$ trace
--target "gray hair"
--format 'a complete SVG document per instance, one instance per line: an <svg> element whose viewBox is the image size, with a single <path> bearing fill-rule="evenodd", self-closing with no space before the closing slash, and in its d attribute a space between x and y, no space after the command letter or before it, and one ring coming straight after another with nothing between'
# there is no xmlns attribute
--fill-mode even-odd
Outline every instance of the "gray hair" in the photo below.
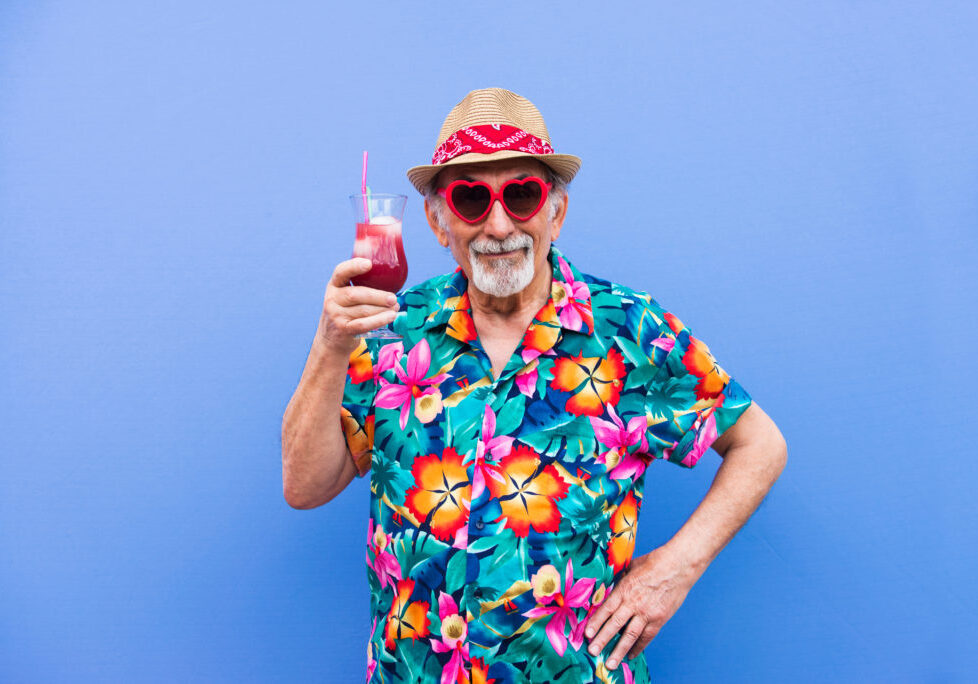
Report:
<svg viewBox="0 0 978 684"><path fill-rule="evenodd" d="M553 220L568 190L568 183L558 175L548 166L544 164L544 178L551 186L548 196L549 208L548 220ZM444 230L448 230L448 210L447 203L438 193L437 183L438 175L436 174L429 185L424 195L429 204L433 208L438 225Z"/></svg>

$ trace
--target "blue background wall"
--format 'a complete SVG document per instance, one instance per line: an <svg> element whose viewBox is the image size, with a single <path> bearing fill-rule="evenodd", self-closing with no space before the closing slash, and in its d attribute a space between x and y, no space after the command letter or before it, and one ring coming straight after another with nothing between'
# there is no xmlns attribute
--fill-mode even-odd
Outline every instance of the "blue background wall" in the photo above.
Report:
<svg viewBox="0 0 978 684"><path fill-rule="evenodd" d="M978 670L976 464L973 447L978 239L978 10L972 2L760 1L616 5L416 3L266 3L2 2L0 8L0 680L5 682L362 681L369 606L363 565L368 484L358 480L332 504L311 512L292 511L281 498L279 420L297 381L316 325L327 275L350 252L353 232L345 196L359 186L360 150L370 149L372 188L411 194L405 226L413 283L452 266L428 231L404 170L429 158L442 117L469 89L499 84L526 95L543 110L558 149L583 156L561 245L582 269L647 289L691 326L782 428L789 444L789 467L765 505L701 580L681 610L647 651L658 681L964 681ZM660 463L651 473L638 550L649 550L669 537L704 493L720 460L713 453L692 473Z"/></svg>

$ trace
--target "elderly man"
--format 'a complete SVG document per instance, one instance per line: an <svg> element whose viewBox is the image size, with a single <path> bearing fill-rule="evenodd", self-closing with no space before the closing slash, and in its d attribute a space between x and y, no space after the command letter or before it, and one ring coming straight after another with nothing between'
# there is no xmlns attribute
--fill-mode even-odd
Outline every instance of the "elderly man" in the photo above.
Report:
<svg viewBox="0 0 978 684"><path fill-rule="evenodd" d="M786 445L775 424L716 362L705 344L647 294L581 273L554 246L568 211L567 185L581 164L579 158L554 152L541 115L529 101L503 89L474 90L451 111L442 129L432 163L410 169L407 176L425 197L426 216L439 243L449 248L460 268L395 295L348 284L351 278L369 269L369 260L354 259L338 264L327 287L321 319L303 375L283 420L284 497L296 509L328 503L357 475L372 474L367 559L373 625L368 646L368 680L388 682L649 682L643 650L682 603L695 581L761 502L785 465ZM712 486L693 514L669 542L642 555L632 555L647 468L656 458L691 467L710 446L724 458ZM360 340L359 334L391 322L402 340Z"/></svg>

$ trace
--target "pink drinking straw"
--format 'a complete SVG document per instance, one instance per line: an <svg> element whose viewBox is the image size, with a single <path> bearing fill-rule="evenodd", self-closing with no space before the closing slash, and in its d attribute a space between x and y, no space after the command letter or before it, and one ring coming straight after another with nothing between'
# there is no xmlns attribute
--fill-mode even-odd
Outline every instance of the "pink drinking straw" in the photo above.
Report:
<svg viewBox="0 0 978 684"><path fill-rule="evenodd" d="M368 153L365 149L363 152L362 177L362 182L361 187L364 206L364 214L367 218L367 223L370 223L371 218L369 208L367 193L367 183L366 179L367 173Z"/></svg>

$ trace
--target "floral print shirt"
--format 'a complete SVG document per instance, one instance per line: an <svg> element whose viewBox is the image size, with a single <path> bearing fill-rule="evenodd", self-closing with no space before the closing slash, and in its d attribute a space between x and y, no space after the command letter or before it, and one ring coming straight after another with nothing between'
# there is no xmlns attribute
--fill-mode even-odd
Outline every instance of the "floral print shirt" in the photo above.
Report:
<svg viewBox="0 0 978 684"><path fill-rule="evenodd" d="M459 270L415 286L398 296L402 312L393 326L403 340L366 340L351 356L342 410L343 431L360 475L371 474L371 498L366 557L373 625L367 655L369 682L454 682L507 684L511 682L648 682L645 655L626 660L613 672L604 665L617 640L596 657L588 653L583 635L586 621L613 588L632 559L647 467L657 458L692 467L710 445L751 404L749 395L718 365L705 344L648 295L580 273L553 247L551 298L538 313L498 379L473 325L465 275Z"/></svg>

